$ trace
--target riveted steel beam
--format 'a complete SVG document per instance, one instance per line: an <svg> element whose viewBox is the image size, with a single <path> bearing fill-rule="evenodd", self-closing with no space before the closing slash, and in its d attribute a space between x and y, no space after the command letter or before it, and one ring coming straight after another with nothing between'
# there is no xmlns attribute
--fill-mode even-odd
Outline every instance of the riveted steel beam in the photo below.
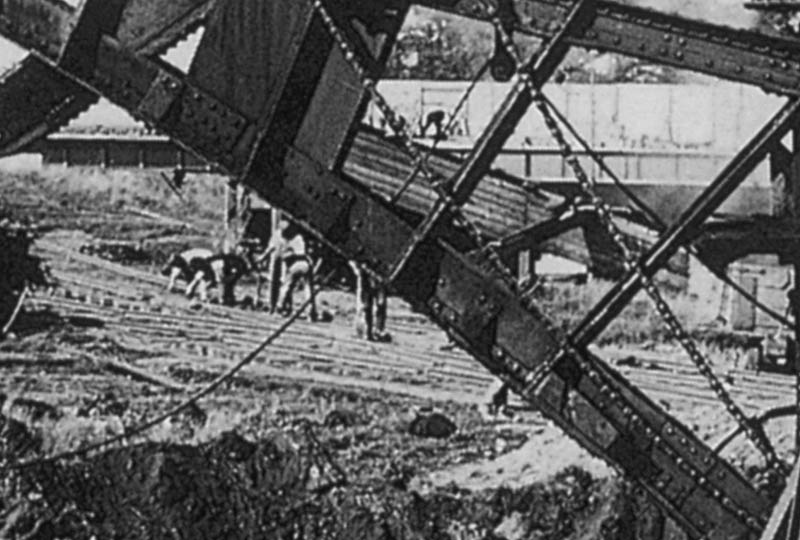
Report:
<svg viewBox="0 0 800 540"><path fill-rule="evenodd" d="M762 87L767 91L789 95L800 95L800 41L765 35L755 31L736 29L607 0L597 2L597 16L592 24L581 33L571 35L566 39L570 45L619 53L651 62L704 73L720 78ZM565 0L514 0L517 16L515 31L545 38L553 37L559 28L551 22L560 20L570 8L570 2ZM497 7L497 0L421 0L420 3L432 8L449 11L477 19L490 20Z"/></svg>
<svg viewBox="0 0 800 540"><path fill-rule="evenodd" d="M0 156L19 152L39 138L60 128L97 101L97 95L69 78L53 70L42 57L56 60L67 45L66 29L75 25L86 7L80 12L61 2L47 2L40 4L52 10L44 18L38 19L37 3L7 2L0 14L0 30L6 29L10 36L17 36L21 45L29 44L38 54L30 54L7 71L0 80L0 117L4 119L0 129ZM122 44L146 55L156 55L197 29L204 19L215 0L175 0L157 3L150 0L128 0L121 12L114 17L116 28L112 25L101 29L105 33L115 34ZM98 18L107 24L111 19L105 16ZM47 26L41 21L52 21ZM109 1L104 8L111 6Z"/></svg>
<svg viewBox="0 0 800 540"><path fill-rule="evenodd" d="M462 205L468 200L490 168L496 157L529 109L533 102L533 91L541 88L552 75L569 50L565 37L575 33L580 33L595 17L595 0L576 0L572 5L557 34L526 64L519 66L519 78L495 115L476 143L473 149L445 190L449 197L439 200L415 233L412 241L404 250L393 271L393 277L398 276L418 248L436 228L454 206Z"/></svg>
<svg viewBox="0 0 800 540"><path fill-rule="evenodd" d="M468 258L443 239L424 244L425 254L397 283L399 292L457 337L458 341L491 371L502 376L580 443L630 475L688 530L692 537L729 538L759 531L769 504L730 466L711 453L694 435L672 419L597 358L580 349L561 356L558 330L531 304L523 304L491 270L479 253ZM269 201L285 209L344 256L362 262L378 275L387 276L399 249L410 240L413 228L402 214L298 147L301 133L279 153L280 162L259 156L250 165L233 149L258 146L251 124L258 122L197 88L192 81L163 64L128 52L108 36L100 42L94 76L80 82L132 112L211 161L218 161L233 175L249 169L249 185ZM527 387L528 375L551 362L556 354L559 360L541 386ZM215 127L229 124L236 127L222 137ZM331 98L327 90L314 95L311 100ZM150 100L169 102L158 106L147 105ZM165 92L155 90L161 83L169 86ZM232 151L233 158L225 161L220 158ZM183 113L189 107L193 115Z"/></svg>
<svg viewBox="0 0 800 540"><path fill-rule="evenodd" d="M456 337L460 344L491 371L502 377L586 448L628 474L686 529L691 538L743 538L760 533L770 503L731 466L712 453L691 431L683 427L594 355L565 343L559 330L532 304L521 301L478 251L471 256L462 255L468 240L455 247L447 234L427 240L396 282L398 292ZM233 175L245 175L248 185L270 202L286 210L338 252L365 265L378 276L388 277L401 249L411 241L414 226L405 215L340 172L331 158L338 154L340 145L326 146L331 152L315 152L307 132L324 123L353 122L352 114L363 105L363 96L355 100L348 89L337 85L293 88L293 84L322 81L348 67L326 55L324 61L294 62L284 73L275 90L275 105L253 114L211 93L166 64L131 52L111 36L103 36L98 43L92 73L74 72L51 58L52 69L119 105ZM268 155L264 146L263 130L284 128L273 120L286 118L280 112L291 105L303 121L290 123L290 135L274 138ZM304 34L319 36L316 15L300 26ZM288 8L304 0L276 1L269 5ZM322 106L326 103L347 104L345 116L340 107ZM336 133L346 133L352 125L338 125ZM331 46L319 54L331 55ZM251 69L267 69L265 63ZM295 89L298 100L289 99ZM300 69L317 71L299 74Z"/></svg>

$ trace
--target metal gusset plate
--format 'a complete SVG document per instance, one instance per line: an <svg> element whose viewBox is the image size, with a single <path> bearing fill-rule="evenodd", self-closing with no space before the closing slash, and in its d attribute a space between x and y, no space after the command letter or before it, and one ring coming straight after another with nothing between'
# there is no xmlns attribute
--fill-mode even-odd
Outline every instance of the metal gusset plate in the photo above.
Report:
<svg viewBox="0 0 800 540"><path fill-rule="evenodd" d="M800 42L747 30L739 30L606 0L597 2L597 16L593 24L582 33L567 38L568 44L599 50L616 52L656 63L709 74L717 77L762 87L767 90L788 95L800 95ZM554 22L562 19L571 6L568 0L513 0L517 16L516 31L543 37L552 37L559 28ZM422 4L435 9L450 11L475 18L488 20L501 0L420 0Z"/></svg>
<svg viewBox="0 0 800 540"><path fill-rule="evenodd" d="M108 35L99 40L93 68L68 73L77 79L234 175L239 175L265 199L291 212L305 226L346 257L361 262L379 276L388 277L411 238L414 230L403 214L349 179L336 168L364 103L363 88L324 29L309 0L275 1L269 3L277 9L295 10L304 23L291 28L293 48L280 58L284 62L262 107L248 108L197 86L195 82L158 61L134 53ZM395 283L399 293L456 336L460 343L491 371L502 376L584 446L630 476L688 531L691 538L747 538L757 535L764 526L768 503L733 467L716 456L692 434L585 349L565 349L560 333L532 304L523 304L478 253L467 258L445 240L449 224L445 222L436 236L430 236L418 248ZM756 164L762 148L795 124L800 116L800 104L793 100L757 137L692 208L683 223L693 226L724 199L725 192ZM401 14L379 10L355 14L334 9L339 24L352 26L368 44L392 42L383 23L396 24ZM663 264L673 244L691 237L684 229L671 233L647 261ZM552 366L539 386L528 385L544 367ZM329 144L318 144L322 128L334 141ZM69 69L50 56L53 68L65 73ZM267 61L248 66L249 70L267 70ZM224 17L213 22L224 26L216 35L225 34ZM241 89L232 88L231 96L241 95ZM211 56L203 56L199 61L212 62Z"/></svg>
<svg viewBox="0 0 800 540"><path fill-rule="evenodd" d="M4 118L0 130L0 156L18 152L37 139L63 126L97 101L97 95L65 75L57 72L37 55L30 54L4 74L0 84L0 117ZM100 31L116 35L122 44L148 55L158 54L185 37L201 25L214 0L130 0L123 7L118 1L115 12L92 16L111 24ZM34 2L7 2L0 14L0 26L16 37L19 43L51 59L64 58L68 34L71 28L77 25L83 11L91 8L86 2L79 11L64 3L52 1ZM104 2L105 11L115 2Z"/></svg>

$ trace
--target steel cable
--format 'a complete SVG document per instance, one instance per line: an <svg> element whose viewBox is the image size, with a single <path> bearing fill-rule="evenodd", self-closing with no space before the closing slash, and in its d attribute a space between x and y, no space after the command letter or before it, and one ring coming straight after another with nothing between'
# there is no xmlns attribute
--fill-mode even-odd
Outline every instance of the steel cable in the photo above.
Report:
<svg viewBox="0 0 800 540"><path fill-rule="evenodd" d="M612 181L622 192L649 220L652 226L657 232L662 233L666 230L667 226L657 213L651 208L632 191L605 162L601 155L596 152L580 134L574 126L552 102L546 95L541 94L541 98L547 105L552 113L570 133L586 152L593 161L610 177ZM767 306L756 297L747 291L724 272L714 268L703 260L695 247L690 244L685 247L690 254L718 278L759 309L784 326L792 327L794 323L784 316Z"/></svg>
<svg viewBox="0 0 800 540"><path fill-rule="evenodd" d="M83 456L116 443L131 439L136 436L140 435L176 415L194 406L202 399L212 393L254 360L297 321L305 309L311 304L312 298L307 298L286 320L256 347L236 364L217 377L207 385L190 396L178 405L159 415L127 430L122 434L73 450L63 452L50 456L9 464L0 464L0 472L26 469Z"/></svg>

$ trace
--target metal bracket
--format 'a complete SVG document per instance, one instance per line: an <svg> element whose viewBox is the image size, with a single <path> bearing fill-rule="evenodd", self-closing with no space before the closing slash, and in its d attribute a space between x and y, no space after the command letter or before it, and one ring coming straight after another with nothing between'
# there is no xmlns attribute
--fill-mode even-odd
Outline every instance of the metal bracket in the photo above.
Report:
<svg viewBox="0 0 800 540"><path fill-rule="evenodd" d="M218 163L231 171L244 156L236 152L237 145L245 134L247 120L240 114L207 93L198 89L182 75L163 63L148 59L126 50L113 38L107 36L101 39L98 49L96 70L87 83L152 126L173 134L177 140L213 163Z"/></svg>
<svg viewBox="0 0 800 540"><path fill-rule="evenodd" d="M327 189L314 180L322 173L318 165L295 149L289 149L285 163L285 172L287 177L292 178L293 182L287 182L284 186L287 192L286 197L285 209L302 222L314 221L315 229L327 236L341 220L347 217L354 201L354 196L350 193L336 189Z"/></svg>
<svg viewBox="0 0 800 540"><path fill-rule="evenodd" d="M80 73L90 75L95 65L99 42L104 35L114 36L126 5L126 0L83 0L69 29L69 35L58 58L58 64L73 73Z"/></svg>
<svg viewBox="0 0 800 540"><path fill-rule="evenodd" d="M136 109L136 115L142 117L149 118L155 122L159 122L165 117L169 110L178 98L183 88L183 83L180 78L176 77L164 70L159 72L151 84L145 95Z"/></svg>
<svg viewBox="0 0 800 540"><path fill-rule="evenodd" d="M435 292L429 303L432 309L439 312L444 320L449 322L453 328L475 340L485 342L488 348L496 341L492 328L503 306L503 298L498 296L493 290L486 288L486 280L480 278L461 265L454 259L443 260L441 272L442 277L438 280Z"/></svg>

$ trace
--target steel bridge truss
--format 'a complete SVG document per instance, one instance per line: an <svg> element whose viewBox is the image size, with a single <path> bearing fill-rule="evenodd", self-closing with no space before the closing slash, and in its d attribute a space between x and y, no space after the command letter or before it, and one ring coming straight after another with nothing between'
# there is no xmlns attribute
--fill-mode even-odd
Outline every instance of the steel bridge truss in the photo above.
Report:
<svg viewBox="0 0 800 540"><path fill-rule="evenodd" d="M418 4L494 23L498 38L493 73L516 74L512 91L453 178L435 179L439 199L423 219L413 218L341 171L369 98L381 101L375 87L410 5L404 0L85 0L77 9L57 0L1 0L0 33L32 52L3 78L0 87L0 153L13 153L62 125L102 95L228 173L283 210L346 258L358 261L451 334L470 353L591 452L616 467L654 499L693 538L776 538L787 529L796 473L770 522L771 501L695 436L586 348L678 250L697 241L708 218L766 157L771 159L776 180L786 186L785 219L794 219L798 155L780 142L800 124L800 42L732 29L601 0L421 0ZM522 300L493 253L460 217L459 206L467 202L519 121L537 101L538 92L573 45L609 51L758 86L787 97L786 104L736 155L675 224L671 225L570 335L564 335L531 301ZM185 74L159 59L157 55L203 23L206 29L191 69ZM514 59L513 33L544 38L538 54L530 59ZM401 120L383 103L389 121L402 131ZM696 249L714 252L709 240ZM724 230L716 232L723 242L730 241Z"/></svg>

